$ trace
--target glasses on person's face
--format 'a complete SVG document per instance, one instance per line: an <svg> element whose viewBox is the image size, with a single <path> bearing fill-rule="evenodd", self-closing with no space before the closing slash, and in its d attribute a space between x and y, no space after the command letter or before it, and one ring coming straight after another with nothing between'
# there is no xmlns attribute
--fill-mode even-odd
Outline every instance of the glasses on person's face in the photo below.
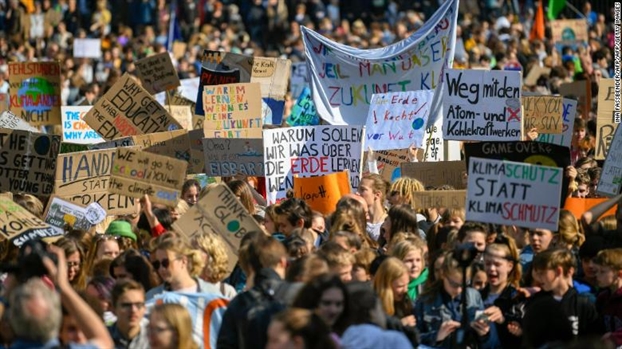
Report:
<svg viewBox="0 0 622 349"><path fill-rule="evenodd" d="M144 308L145 307L145 303L143 302L126 302L118 304L120 307L125 310L131 310L134 308L136 308L138 310L140 310Z"/></svg>
<svg viewBox="0 0 622 349"><path fill-rule="evenodd" d="M80 269L81 263L76 261L69 261L67 262L67 266L70 270L70 268Z"/></svg>
<svg viewBox="0 0 622 349"><path fill-rule="evenodd" d="M160 260L155 260L152 264L155 270L159 270L161 266L162 267L166 269L168 269L170 265L171 262L171 260L167 258L164 259ZM172 261L179 260L179 258L176 258L172 260Z"/></svg>

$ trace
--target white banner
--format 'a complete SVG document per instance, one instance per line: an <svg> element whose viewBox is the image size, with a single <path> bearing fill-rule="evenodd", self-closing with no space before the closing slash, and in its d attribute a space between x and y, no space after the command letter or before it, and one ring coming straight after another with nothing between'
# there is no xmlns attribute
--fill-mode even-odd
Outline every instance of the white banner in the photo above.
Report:
<svg viewBox="0 0 622 349"><path fill-rule="evenodd" d="M608 152L605 160L600 178L597 188L597 192L600 194L610 196L619 195L622 184L622 128L618 125L612 141L609 146Z"/></svg>
<svg viewBox="0 0 622 349"><path fill-rule="evenodd" d="M77 144L94 144L103 142L104 140L101 136L88 125L83 119L86 114L93 106L61 106L62 138L63 142L67 142Z"/></svg>

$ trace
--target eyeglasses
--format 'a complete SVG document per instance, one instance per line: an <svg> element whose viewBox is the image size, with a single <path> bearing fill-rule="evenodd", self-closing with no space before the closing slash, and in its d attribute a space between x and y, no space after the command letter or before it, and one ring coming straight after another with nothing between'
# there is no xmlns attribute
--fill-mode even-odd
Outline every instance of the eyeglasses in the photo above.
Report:
<svg viewBox="0 0 622 349"><path fill-rule="evenodd" d="M167 258L161 260L157 260L151 263L156 271L160 269L160 267L162 267L166 269L170 266L171 260L170 260ZM174 259L173 260L173 261L181 259L179 257Z"/></svg>
<svg viewBox="0 0 622 349"><path fill-rule="evenodd" d="M139 310L143 309L145 307L145 303L143 302L125 302L119 304L120 307L125 310L130 310L134 308L135 307Z"/></svg>
<svg viewBox="0 0 622 349"><path fill-rule="evenodd" d="M68 261L67 263L67 267L70 268L75 268L79 269L81 265L81 262L72 261Z"/></svg>

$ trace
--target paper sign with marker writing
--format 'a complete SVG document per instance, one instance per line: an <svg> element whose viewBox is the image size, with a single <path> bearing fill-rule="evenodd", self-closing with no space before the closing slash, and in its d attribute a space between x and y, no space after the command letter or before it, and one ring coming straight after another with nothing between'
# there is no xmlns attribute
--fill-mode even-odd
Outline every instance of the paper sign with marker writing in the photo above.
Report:
<svg viewBox="0 0 622 349"><path fill-rule="evenodd" d="M61 101L60 64L57 62L10 62L9 67L10 99L10 110L15 114L34 126L45 125L56 125L61 123Z"/></svg>
<svg viewBox="0 0 622 349"><path fill-rule="evenodd" d="M63 142L70 142L76 144L91 144L104 142L104 139L87 124L83 119L92 106L64 106L61 108L62 114L63 138Z"/></svg>
<svg viewBox="0 0 622 349"><path fill-rule="evenodd" d="M320 124L320 119L315 108L308 86L303 90L292 109L290 116L286 120L287 124L291 126L314 126Z"/></svg>
<svg viewBox="0 0 622 349"><path fill-rule="evenodd" d="M622 128L618 125L613 139L610 144L607 156L603 166L599 182L597 188L597 192L602 195L613 196L620 194L620 190L622 186Z"/></svg>
<svg viewBox="0 0 622 349"><path fill-rule="evenodd" d="M379 174L386 180L390 182L401 176L401 171L400 167L402 162L408 161L408 149L395 149L391 150L387 150L374 152L376 159L376 164ZM369 174L368 161L368 152L364 152L364 174Z"/></svg>
<svg viewBox="0 0 622 349"><path fill-rule="evenodd" d="M192 110L190 105L169 105L165 108L169 110L172 117L180 124L183 129L188 130L193 130L192 123L193 116L192 114Z"/></svg>
<svg viewBox="0 0 622 349"><path fill-rule="evenodd" d="M414 198L415 205L419 208L461 208L465 207L466 197L466 190L432 190L428 191L419 191L415 193Z"/></svg>
<svg viewBox="0 0 622 349"><path fill-rule="evenodd" d="M586 18L583 19L571 19L555 20L551 22L551 28L553 41L558 44L574 44L577 42L588 42L588 24Z"/></svg>
<svg viewBox="0 0 622 349"><path fill-rule="evenodd" d="M189 162L191 157L190 146L190 139L188 135L188 131L183 129L174 131L153 133L146 135L134 136L132 137L135 148L143 151L165 156L184 161Z"/></svg>
<svg viewBox="0 0 622 349"><path fill-rule="evenodd" d="M123 137L182 129L181 125L174 119L162 105L158 102L127 73L119 79L105 95L100 98L89 112L84 116L84 121L105 139L110 140Z"/></svg>
<svg viewBox="0 0 622 349"><path fill-rule="evenodd" d="M66 154L62 154L58 156L54 187L54 193L59 197L80 206L87 206L93 203L97 203L107 211L108 215L122 215L135 213L137 209L133 198L118 194L108 193L113 160L116 154L117 149L104 149Z"/></svg>
<svg viewBox="0 0 622 349"><path fill-rule="evenodd" d="M203 151L205 158L205 173L210 176L223 176L228 177L237 175L256 176L263 177L265 174L264 170L263 139L223 139L205 138L203 141Z"/></svg>
<svg viewBox="0 0 622 349"><path fill-rule="evenodd" d="M73 57L78 58L91 58L98 59L102 57L101 39L85 39L75 38L73 42Z"/></svg>
<svg viewBox="0 0 622 349"><path fill-rule="evenodd" d="M415 178L421 181L426 186L432 186L436 187L444 185L450 185L454 187L454 189L464 189L466 184L464 181L464 175L466 172L466 166L464 161L442 161L440 162L402 162L401 167L401 174L404 176Z"/></svg>
<svg viewBox="0 0 622 349"><path fill-rule="evenodd" d="M85 208L55 196L50 199L44 215L45 217L45 222L48 224L61 235L64 235L66 225L68 225L74 229L82 230L86 231L91 228L92 224L88 220L86 216L86 210Z"/></svg>
<svg viewBox="0 0 622 349"><path fill-rule="evenodd" d="M374 150L383 150L407 148L414 144L418 148L422 148L426 125L433 96L433 91L410 91L406 92L397 92L382 94L373 94L366 126L366 146Z"/></svg>
<svg viewBox="0 0 622 349"><path fill-rule="evenodd" d="M54 176L56 165L56 159L58 155L61 142L59 136L50 135L18 130L0 129L0 191L22 192L45 197L51 195L54 185Z"/></svg>
<svg viewBox="0 0 622 349"><path fill-rule="evenodd" d="M443 90L443 110L444 116L443 131L444 139L449 140L499 141L520 140L522 123L521 108L521 73L516 71L450 70L445 71L445 80L446 86Z"/></svg>
<svg viewBox="0 0 622 349"><path fill-rule="evenodd" d="M226 130L216 130L204 129L204 134L206 138L259 138L263 138L263 130L260 128L240 128L242 129Z"/></svg>
<svg viewBox="0 0 622 349"><path fill-rule="evenodd" d="M118 148L112 166L109 188L110 192L124 195L135 198L142 198L145 194L149 195L152 202L161 204L171 207L176 207L181 195L181 191L185 178L188 162L128 148Z"/></svg>
<svg viewBox="0 0 622 349"><path fill-rule="evenodd" d="M238 256L239 243L243 236L252 231L261 231L262 229L240 202L233 192L224 184L219 184L209 190L207 194L194 206L178 220L173 224L177 229L189 236L199 233L208 233L220 235L226 241L229 266L229 271L232 271L237 262Z"/></svg>
<svg viewBox="0 0 622 349"><path fill-rule="evenodd" d="M362 145L363 131L361 127L351 126L308 126L278 129L264 130L264 154L267 200L269 205L284 199L287 190L293 188L293 176L306 177L328 174L348 170L350 175L350 182L353 189L358 189L361 167Z"/></svg>
<svg viewBox="0 0 622 349"><path fill-rule="evenodd" d="M0 197L0 241L5 240L10 240L16 246L20 247L27 241L56 236L60 235L57 231L53 229L46 223L19 205L8 198Z"/></svg>
<svg viewBox="0 0 622 349"><path fill-rule="evenodd" d="M574 121L577 113L577 101L572 99L564 98L563 101L562 124L562 134L555 134L541 133L539 132L537 140L539 142L549 143L563 146L570 147L574 125Z"/></svg>
<svg viewBox="0 0 622 349"><path fill-rule="evenodd" d="M503 161L472 157L469 161L468 186L466 208L466 220L507 225L515 225L519 227L548 229L554 231L558 229L559 211L559 199L561 191L563 172L561 168L536 165L507 161Z"/></svg>
<svg viewBox="0 0 622 349"><path fill-rule="evenodd" d="M203 96L202 95L205 115L204 125L204 129L220 130L224 130L244 128L262 128L262 104L260 86L258 83L241 83L239 84L234 84L210 86L205 86Z"/></svg>
<svg viewBox="0 0 622 349"><path fill-rule="evenodd" d="M298 99L303 92L306 87L307 89L309 85L308 81L307 62L296 62L291 64L291 74L290 83L291 97L294 99Z"/></svg>
<svg viewBox="0 0 622 349"><path fill-rule="evenodd" d="M294 196L303 200L314 210L326 215L330 214L335 211L337 203L342 196L351 193L348 171L306 178L298 177L294 177L293 186Z"/></svg>
<svg viewBox="0 0 622 349"><path fill-rule="evenodd" d="M174 89L181 85L179 78L168 52L163 52L161 53L146 57L135 62L137 75L143 83L142 85L149 93L153 95L157 93Z"/></svg>
<svg viewBox="0 0 622 349"><path fill-rule="evenodd" d="M614 79L600 79L599 87L598 100L597 122L596 137L595 159L600 160L604 160L608 152L609 147L614 135L617 124L615 123L614 112Z"/></svg>
<svg viewBox="0 0 622 349"><path fill-rule="evenodd" d="M522 99L523 111L524 129L526 133L533 128L536 128L539 133L560 134L563 132L563 97L559 96L524 96Z"/></svg>
<svg viewBox="0 0 622 349"><path fill-rule="evenodd" d="M29 131L32 132L40 132L38 130L25 121L9 111L3 111L0 115L0 128Z"/></svg>

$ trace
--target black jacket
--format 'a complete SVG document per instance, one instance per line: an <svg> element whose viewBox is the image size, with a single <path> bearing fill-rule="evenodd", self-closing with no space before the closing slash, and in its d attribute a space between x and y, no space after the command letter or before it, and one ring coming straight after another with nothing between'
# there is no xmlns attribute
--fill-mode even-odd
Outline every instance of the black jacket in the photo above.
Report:
<svg viewBox="0 0 622 349"><path fill-rule="evenodd" d="M497 299L492 303L501 310L506 321L502 324L494 323L500 344L500 347L506 349L511 349L520 348L521 338L510 333L508 329L508 323L515 322L522 324L522 320L524 315L524 309L527 299L522 293L518 292L514 286L508 285L501 293ZM490 287L488 286L480 291L482 298L485 303L490 293Z"/></svg>

